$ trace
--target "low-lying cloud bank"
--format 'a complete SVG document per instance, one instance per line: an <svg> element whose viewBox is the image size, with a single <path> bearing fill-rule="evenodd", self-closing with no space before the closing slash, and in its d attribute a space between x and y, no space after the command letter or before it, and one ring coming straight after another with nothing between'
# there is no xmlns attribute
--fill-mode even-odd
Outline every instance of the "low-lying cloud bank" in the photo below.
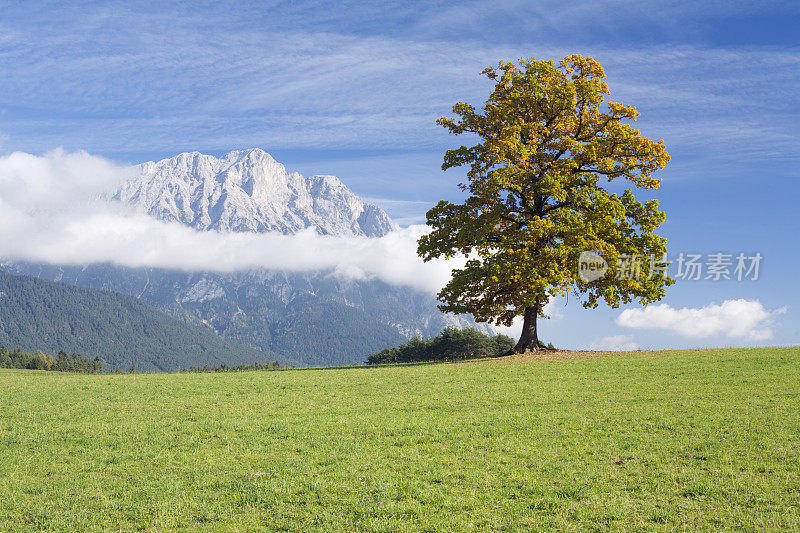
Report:
<svg viewBox="0 0 800 533"><path fill-rule="evenodd" d="M710 304L701 308L684 308L676 309L666 304L652 305L642 309L626 309L615 319L618 325L629 328L645 330L662 330L672 332L687 338L706 338L720 336L751 341L765 341L773 338L772 324L775 316L786 312L786 306L772 311L766 309L758 300L735 299L725 301L721 304Z"/></svg>
<svg viewBox="0 0 800 533"><path fill-rule="evenodd" d="M588 349L590 350L607 351L631 351L640 349L639 345L635 342L631 336L625 335L612 335L596 339L591 342Z"/></svg>
<svg viewBox="0 0 800 533"><path fill-rule="evenodd" d="M0 159L0 258L68 265L107 263L130 267L150 267L197 271L229 272L259 268L289 271L331 271L340 276L357 279L376 278L389 284L409 286L427 292L437 292L448 280L452 269L464 264L456 260L423 262L416 254L416 240L427 230L425 226L411 226L380 238L321 236L311 229L292 235L198 231L177 223L165 223L125 207L99 199L101 195L113 190L136 172L135 168L119 166L105 159L82 152L70 153L56 150L40 156L17 152Z"/></svg>

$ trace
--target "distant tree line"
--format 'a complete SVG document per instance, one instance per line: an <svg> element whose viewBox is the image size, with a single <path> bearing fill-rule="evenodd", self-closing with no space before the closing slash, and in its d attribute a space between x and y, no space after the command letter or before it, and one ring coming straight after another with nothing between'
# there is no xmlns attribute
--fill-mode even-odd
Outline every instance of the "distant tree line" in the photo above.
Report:
<svg viewBox="0 0 800 533"><path fill-rule="evenodd" d="M449 361L462 360L486 357L495 357L503 355L514 347L515 343L510 337L503 335L489 336L473 328L459 329L450 327L443 330L438 336L424 340L419 337L414 338L406 343L396 347L386 349L368 356L367 364L403 363L433 361Z"/></svg>
<svg viewBox="0 0 800 533"><path fill-rule="evenodd" d="M225 372L233 372L259 370L278 370L290 368L292 367L284 365L282 366L278 360L266 363L258 363L258 362L246 365L229 366L222 364L219 366L212 367L206 364L202 367L193 367L181 370L181 372L202 373Z"/></svg>
<svg viewBox="0 0 800 533"><path fill-rule="evenodd" d="M78 353L67 354L63 349L54 357L39 351L33 353L24 351L20 349L8 349L0 346L0 368L17 369L44 370L96 374L102 372L102 363L98 356L91 360ZM215 366L204 365L181 370L179 372L233 372L253 370L276 370L292 368L281 364L278 360L266 363L255 363L243 365L230 366L223 364ZM110 373L123 373L119 368L113 368ZM137 373L136 368L133 364L128 372Z"/></svg>
<svg viewBox="0 0 800 533"><path fill-rule="evenodd" d="M73 353L69 355L63 350L55 357L38 351L34 353L25 352L19 349L10 350L4 347L0 347L0 368L33 369L95 374L101 372L102 364L98 356L93 359L87 358L78 353Z"/></svg>

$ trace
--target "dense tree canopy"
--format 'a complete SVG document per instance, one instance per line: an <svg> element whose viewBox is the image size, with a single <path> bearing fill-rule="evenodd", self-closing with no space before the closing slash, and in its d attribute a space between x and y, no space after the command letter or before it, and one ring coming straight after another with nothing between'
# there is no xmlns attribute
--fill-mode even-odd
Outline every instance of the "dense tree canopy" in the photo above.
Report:
<svg viewBox="0 0 800 533"><path fill-rule="evenodd" d="M661 180L652 175L670 160L663 141L651 141L629 124L639 116L635 107L605 100L610 93L602 66L591 58L573 54L558 62L531 59L487 68L482 73L495 82L494 89L481 110L461 101L452 108L456 118L441 117L437 122L455 135L468 134L479 142L447 151L442 169L468 165L467 180L460 186L469 196L462 205L441 200L426 216L433 232L420 238L418 253L426 260L463 254L469 258L464 268L455 270L451 280L439 294L442 311L473 314L478 320L510 325L515 316L525 316L522 336L514 351L539 348L536 320L551 297L578 293L586 307L596 307L600 299L614 307L635 300L645 304L660 299L671 282L662 269L652 267L666 254L666 239L653 233L665 219L656 199L640 203L629 188L619 195L606 190L600 182L621 179L641 189L657 189ZM578 256L591 249L608 261L608 275L586 282L578 274ZM637 276L620 275L628 259L637 257Z"/></svg>

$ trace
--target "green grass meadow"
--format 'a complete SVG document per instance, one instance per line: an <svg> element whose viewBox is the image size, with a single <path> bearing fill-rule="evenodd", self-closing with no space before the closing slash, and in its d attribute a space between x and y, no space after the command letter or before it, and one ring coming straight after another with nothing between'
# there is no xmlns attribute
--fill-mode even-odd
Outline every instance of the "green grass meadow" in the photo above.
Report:
<svg viewBox="0 0 800 533"><path fill-rule="evenodd" d="M0 370L0 530L198 530L467 531L548 529L601 530L746 529L799 530L800 518L800 347L632 353L606 356L442 364L206 374L85 375L19 370Z"/></svg>

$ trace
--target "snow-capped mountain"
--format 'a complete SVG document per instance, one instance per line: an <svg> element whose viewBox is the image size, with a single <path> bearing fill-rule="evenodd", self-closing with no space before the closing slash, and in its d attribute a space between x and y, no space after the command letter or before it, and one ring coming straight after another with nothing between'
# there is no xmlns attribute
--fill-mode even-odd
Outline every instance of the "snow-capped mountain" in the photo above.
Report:
<svg viewBox="0 0 800 533"><path fill-rule="evenodd" d="M243 231L292 233L314 226L321 234L352 235L380 237L397 227L381 208L366 203L351 191L335 176L319 175L305 177L295 171L291 173L262 149L253 149L233 151L220 158L195 152L183 153L171 158L139 165L140 173L117 190L112 198L134 206L141 211L165 221L177 221L202 230Z"/></svg>
<svg viewBox="0 0 800 533"><path fill-rule="evenodd" d="M266 359L277 353L287 362L314 365L349 364L363 362L370 353L417 336L436 336L445 326L476 327L471 316L442 314L433 295L372 280L356 281L338 278L329 272L294 273L264 270L231 273L187 272L150 268L126 268L103 263L80 267L8 262L0 265L5 270L81 286L104 289L128 294L185 322L207 326L220 335L264 351ZM381 237L397 227L380 208L367 204L333 176L304 176L289 172L260 148L231 152L220 158L193 152L139 165L140 173L110 196L164 221L176 221L201 230L293 233L313 226L324 234ZM478 328L490 334L492 329L483 323Z"/></svg>

